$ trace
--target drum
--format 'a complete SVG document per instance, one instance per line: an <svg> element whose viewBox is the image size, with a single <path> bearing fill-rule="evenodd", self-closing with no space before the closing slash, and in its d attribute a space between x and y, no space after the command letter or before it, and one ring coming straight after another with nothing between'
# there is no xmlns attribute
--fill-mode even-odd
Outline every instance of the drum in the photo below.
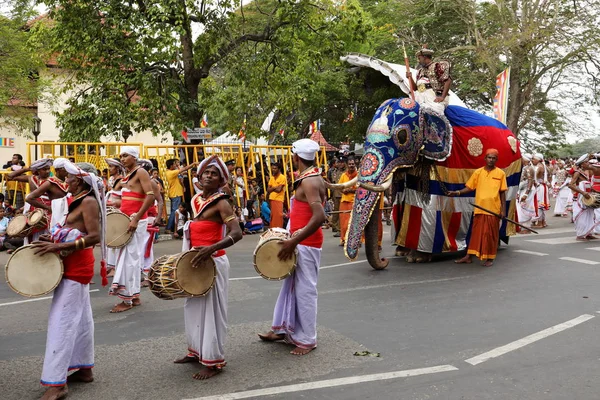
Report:
<svg viewBox="0 0 600 400"><path fill-rule="evenodd" d="M196 268L192 267L192 260L198 252L197 250L191 250L183 253L172 255L165 255L155 260L149 272L148 277L151 292L157 297L162 299L169 300L180 298L205 296L215 284L217 271L216 266L212 257L205 260L203 264Z"/></svg>
<svg viewBox="0 0 600 400"><path fill-rule="evenodd" d="M592 209L600 208L600 193L594 192L590 193L591 197L588 199L582 196L582 200L583 204L589 208L594 208Z"/></svg>
<svg viewBox="0 0 600 400"><path fill-rule="evenodd" d="M16 216L8 223L6 234L10 237L26 237L30 235L34 229L33 227L28 225L26 216L22 214Z"/></svg>
<svg viewBox="0 0 600 400"><path fill-rule="evenodd" d="M33 245L28 245L19 248L12 254L7 263L5 269L5 275L7 283L12 290L21 295L28 297L42 296L51 292L58 286L62 278L63 272L63 264L61 259L56 253L48 253L41 256L34 254L34 250Z"/></svg>
<svg viewBox="0 0 600 400"><path fill-rule="evenodd" d="M48 219L47 215L45 211L41 209L37 209L27 214L27 221L28 225L32 227L36 231L40 231L44 230L48 228Z"/></svg>
<svg viewBox="0 0 600 400"><path fill-rule="evenodd" d="M121 248L127 245L132 239L134 232L126 232L131 221L129 216L114 208L107 209L105 239L107 247L112 248Z"/></svg>
<svg viewBox="0 0 600 400"><path fill-rule="evenodd" d="M260 236L258 245L254 252L254 266L257 273L267 280L281 280L291 275L295 268L296 263L297 251L290 260L282 261L277 257L282 246L277 243L281 240L286 240L290 238L290 234L287 230L280 228L270 228Z"/></svg>

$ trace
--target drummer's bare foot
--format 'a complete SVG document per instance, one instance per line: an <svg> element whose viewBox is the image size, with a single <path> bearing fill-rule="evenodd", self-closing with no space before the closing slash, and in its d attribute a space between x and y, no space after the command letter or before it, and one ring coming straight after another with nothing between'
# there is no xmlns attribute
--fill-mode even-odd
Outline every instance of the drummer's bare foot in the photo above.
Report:
<svg viewBox="0 0 600 400"><path fill-rule="evenodd" d="M133 306L132 304L128 304L124 302L121 302L113 307L110 311L110 313L120 313L128 310L132 308Z"/></svg>
<svg viewBox="0 0 600 400"><path fill-rule="evenodd" d="M56 400L61 399L67 396L68 392L68 389L67 385L62 385L64 386L60 386L52 387L48 388L42 397L41 400Z"/></svg>
<svg viewBox="0 0 600 400"><path fill-rule="evenodd" d="M185 357L178 358L177 360L173 361L176 364L185 364L194 362L198 362L198 357L187 354Z"/></svg>
<svg viewBox="0 0 600 400"><path fill-rule="evenodd" d="M472 263L471 256L472 255L466 255L466 256L460 259L454 261L454 263L459 264L468 264Z"/></svg>
<svg viewBox="0 0 600 400"><path fill-rule="evenodd" d="M144 279L141 283L141 287L149 287L150 285L150 281L148 279Z"/></svg>
<svg viewBox="0 0 600 400"><path fill-rule="evenodd" d="M295 355L301 355L299 356L305 355L309 353L316 348L313 348L315 347L308 349L297 347L290 352L290 354Z"/></svg>
<svg viewBox="0 0 600 400"><path fill-rule="evenodd" d="M67 382L71 383L72 382L78 382L89 383L93 382L94 378L93 377L92 369L81 369L67 377Z"/></svg>
<svg viewBox="0 0 600 400"><path fill-rule="evenodd" d="M211 368L203 368L203 369L192 375L193 379L200 380L205 380L210 378L222 372L222 370L221 369Z"/></svg>
<svg viewBox="0 0 600 400"><path fill-rule="evenodd" d="M107 277L114 277L115 273L115 269L113 268L114 269L110 269L107 274Z"/></svg>
<svg viewBox="0 0 600 400"><path fill-rule="evenodd" d="M261 334L259 333L258 335L261 340L266 341L273 342L282 340L286 337L285 336L284 334L277 334L272 331L270 331L266 334Z"/></svg>
<svg viewBox="0 0 600 400"><path fill-rule="evenodd" d="M587 241L589 240L585 237L577 236L576 239L578 241Z"/></svg>
<svg viewBox="0 0 600 400"><path fill-rule="evenodd" d="M599 239L595 236L593 235L589 235L585 237L588 239L591 240Z"/></svg>
<svg viewBox="0 0 600 400"><path fill-rule="evenodd" d="M141 304L141 300L138 298L134 298L132 301L132 306L140 306Z"/></svg>

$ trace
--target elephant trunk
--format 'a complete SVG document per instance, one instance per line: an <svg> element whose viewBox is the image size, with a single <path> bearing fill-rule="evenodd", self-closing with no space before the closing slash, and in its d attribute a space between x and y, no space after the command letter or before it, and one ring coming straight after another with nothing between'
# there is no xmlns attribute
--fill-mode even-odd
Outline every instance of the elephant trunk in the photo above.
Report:
<svg viewBox="0 0 600 400"><path fill-rule="evenodd" d="M379 206L379 202L375 202L377 203L365 228L365 252L369 263L374 269L379 270L386 268L389 263L388 259L379 257L379 245L378 241L379 231L379 221L381 221L381 210Z"/></svg>

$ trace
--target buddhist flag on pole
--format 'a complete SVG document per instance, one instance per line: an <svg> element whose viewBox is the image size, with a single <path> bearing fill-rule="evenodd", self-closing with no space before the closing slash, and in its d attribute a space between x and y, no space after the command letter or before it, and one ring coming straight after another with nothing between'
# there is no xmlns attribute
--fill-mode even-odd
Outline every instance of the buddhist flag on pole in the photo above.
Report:
<svg viewBox="0 0 600 400"><path fill-rule="evenodd" d="M208 121L206 112L203 116L201 123L200 121L200 126L201 128L205 128L208 127Z"/></svg>
<svg viewBox="0 0 600 400"><path fill-rule="evenodd" d="M246 127L246 116L244 116L244 120L241 128L238 134L238 138L243 141L246 139L246 133L245 135Z"/></svg>
<svg viewBox="0 0 600 400"><path fill-rule="evenodd" d="M507 116L508 95L510 74L510 67L509 67L498 75L496 79L496 86L497 90L496 94L494 98L493 105L494 117L499 121L506 124Z"/></svg>

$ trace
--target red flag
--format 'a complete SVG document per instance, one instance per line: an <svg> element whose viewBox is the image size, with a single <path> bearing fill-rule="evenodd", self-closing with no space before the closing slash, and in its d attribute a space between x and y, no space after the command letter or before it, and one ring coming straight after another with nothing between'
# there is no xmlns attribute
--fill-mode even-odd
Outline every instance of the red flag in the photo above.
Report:
<svg viewBox="0 0 600 400"><path fill-rule="evenodd" d="M284 137L284 129L282 129L284 128L280 129L278 133L280 133L278 134L282 136L280 137Z"/></svg>

